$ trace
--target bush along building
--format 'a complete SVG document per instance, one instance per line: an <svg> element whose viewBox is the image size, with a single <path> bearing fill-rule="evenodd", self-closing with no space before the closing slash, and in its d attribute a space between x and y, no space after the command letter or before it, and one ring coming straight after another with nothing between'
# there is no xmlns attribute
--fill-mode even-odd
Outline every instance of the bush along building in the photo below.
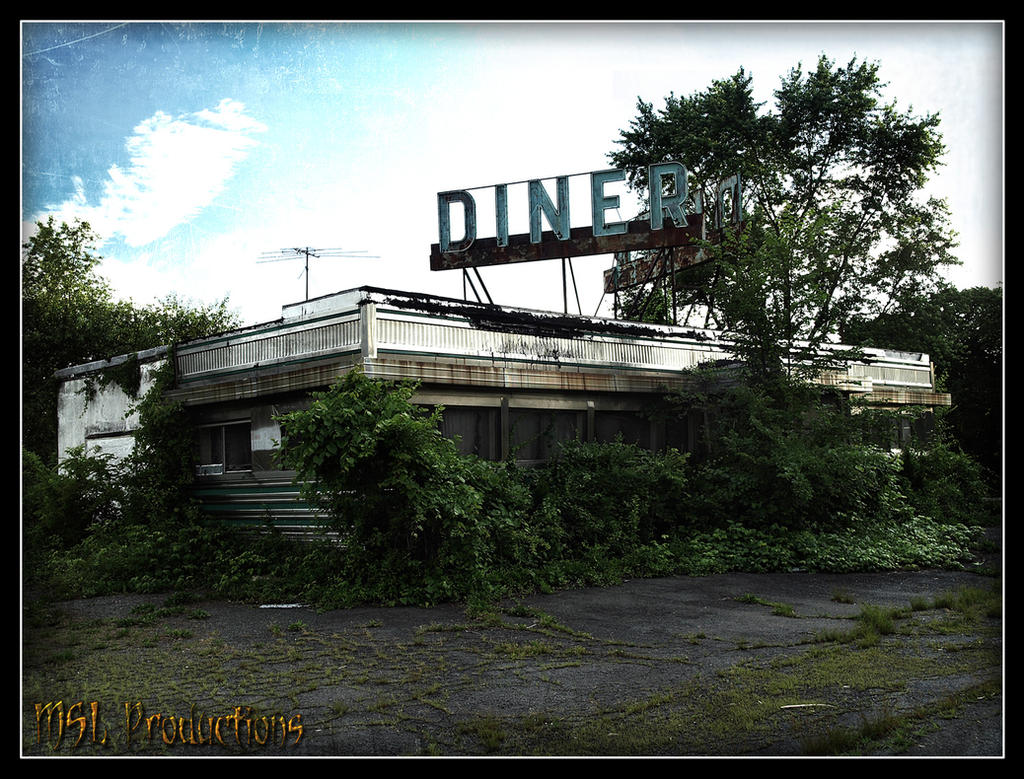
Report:
<svg viewBox="0 0 1024 779"><path fill-rule="evenodd" d="M373 379L418 381L415 403L444 406L443 433L458 440L461 451L494 460L512 457L525 464L544 461L558 440L609 441L619 439L648 449L696 450L701 437L699 413L669 421L653 412L667 393L692 387L693 367L711 364L713 375L726 382L734 365L728 343L711 331L545 312L367 287L363 287L284 306L281 319L169 347L63 369L58 411L60 454L80 446L121 457L130 452L139 422L132 410L135 400L153 386L157 370L173 360L174 381L165 396L186 406L194 425L196 457L194 491L208 514L238 526L272 524L287 532L308 526L309 509L299 501L293 474L275 466L274 448L281 432L276 417L309 405L309 392L328 388L337 378L357 368ZM934 369L926 354L867 349L863 358L818 376L821 384L885 407L933 407L951 404L949 394L934 391ZM131 381L109 379L130 374Z"/></svg>

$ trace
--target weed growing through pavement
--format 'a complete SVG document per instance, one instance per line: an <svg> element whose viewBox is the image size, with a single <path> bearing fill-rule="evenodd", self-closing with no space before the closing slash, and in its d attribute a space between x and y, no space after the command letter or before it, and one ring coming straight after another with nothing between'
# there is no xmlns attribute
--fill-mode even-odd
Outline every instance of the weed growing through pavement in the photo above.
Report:
<svg viewBox="0 0 1024 779"><path fill-rule="evenodd" d="M756 604L772 607L772 615L796 618L799 616L791 605L783 603L769 601L749 593L734 598L737 602Z"/></svg>

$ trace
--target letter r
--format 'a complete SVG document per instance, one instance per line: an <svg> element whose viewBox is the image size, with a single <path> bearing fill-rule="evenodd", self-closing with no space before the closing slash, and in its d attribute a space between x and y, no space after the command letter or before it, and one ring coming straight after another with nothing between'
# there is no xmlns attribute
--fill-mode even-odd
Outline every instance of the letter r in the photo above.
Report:
<svg viewBox="0 0 1024 779"><path fill-rule="evenodd" d="M676 227L687 227L687 222L683 207L688 194L687 175L687 170L681 163L669 162L649 166L650 209L651 230L662 229L666 210ZM662 176L674 176L675 194L671 195L664 195L662 187Z"/></svg>

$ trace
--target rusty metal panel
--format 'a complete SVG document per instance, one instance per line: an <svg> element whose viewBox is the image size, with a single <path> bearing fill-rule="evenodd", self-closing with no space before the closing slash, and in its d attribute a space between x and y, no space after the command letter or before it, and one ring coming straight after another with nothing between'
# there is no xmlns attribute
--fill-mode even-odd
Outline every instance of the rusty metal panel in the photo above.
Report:
<svg viewBox="0 0 1024 779"><path fill-rule="evenodd" d="M590 226L571 229L568 240L559 240L552 231L542 232L540 243L531 243L529 233L509 236L507 246L499 246L497 238L476 240L467 250L456 252L442 252L439 244L432 244L430 259L431 270L446 270L593 255L691 245L694 239L701 238L701 214L695 214L687 227L676 227L670 219L665 219L662 229L652 230L648 220L642 219L629 222L623 234L595 236Z"/></svg>
<svg viewBox="0 0 1024 779"><path fill-rule="evenodd" d="M649 281L656 280L668 274L704 262L697 246L684 246L671 249L653 255L622 263L604 271L604 292L608 294L640 285Z"/></svg>
<svg viewBox="0 0 1024 779"><path fill-rule="evenodd" d="M604 273L604 293L609 294L652 281L670 273L699 264L707 260L696 245L690 244L671 248L672 263L664 262L665 251L649 256L617 263L613 268L607 269ZM718 243L724 240L726 228L710 227L706 223L702 226L704 231L699 237L710 243ZM718 204L713 215L717 225L721 218L721 204ZM733 224L734 229L742 232L746 223L741 221ZM698 218L702 215L696 214Z"/></svg>

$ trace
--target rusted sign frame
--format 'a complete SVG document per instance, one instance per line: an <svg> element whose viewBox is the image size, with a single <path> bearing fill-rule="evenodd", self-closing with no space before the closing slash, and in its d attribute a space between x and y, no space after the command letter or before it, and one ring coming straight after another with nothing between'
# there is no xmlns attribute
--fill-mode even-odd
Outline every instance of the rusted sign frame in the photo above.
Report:
<svg viewBox="0 0 1024 779"><path fill-rule="evenodd" d="M616 262L615 266L604 271L604 293L609 294L646 283L652 278L658 278L703 262L699 248L695 245L688 246L665 247L665 250L648 256L624 262Z"/></svg>
<svg viewBox="0 0 1024 779"><path fill-rule="evenodd" d="M670 218L665 218L663 228L653 231L647 218L629 221L623 234L595 236L591 227L572 228L568 240L559 240L553 231L542 232L540 243L531 243L529 233L508 236L508 246L499 246L497 238L477 239L470 247L460 251L441 253L439 244L432 244L430 259L431 270L445 270L592 255L609 254L686 245L701 237L701 219L693 219L686 227L677 227Z"/></svg>

